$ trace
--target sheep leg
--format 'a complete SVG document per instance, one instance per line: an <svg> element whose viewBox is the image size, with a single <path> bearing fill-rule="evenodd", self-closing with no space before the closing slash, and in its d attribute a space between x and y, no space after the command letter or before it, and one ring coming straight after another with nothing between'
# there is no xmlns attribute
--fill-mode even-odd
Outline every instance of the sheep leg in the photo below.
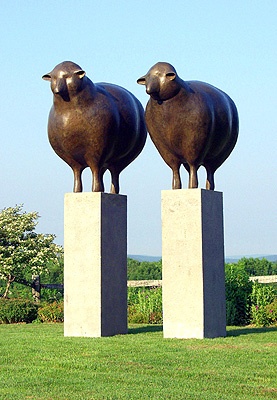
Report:
<svg viewBox="0 0 277 400"><path fill-rule="evenodd" d="M198 188L198 181L197 170L198 168L193 165L189 165L190 168L189 173L189 183L188 187L191 188Z"/></svg>
<svg viewBox="0 0 277 400"><path fill-rule="evenodd" d="M215 189L214 176L214 171L208 167L206 167L207 174L206 187L207 190L213 190Z"/></svg>
<svg viewBox="0 0 277 400"><path fill-rule="evenodd" d="M179 172L180 166L181 165L177 165L172 168L173 176L172 185L172 189L181 189L182 187L180 175L180 170Z"/></svg>
<svg viewBox="0 0 277 400"><path fill-rule="evenodd" d="M77 193L78 192L82 192L82 184L81 175L83 170L80 166L76 167L77 166L73 167L74 181L74 185L73 192Z"/></svg>
<svg viewBox="0 0 277 400"><path fill-rule="evenodd" d="M93 178L92 189L93 192L104 192L104 188L103 177L104 171L101 171L97 168L91 168Z"/></svg>
<svg viewBox="0 0 277 400"><path fill-rule="evenodd" d="M110 193L114 194L118 194L119 192L119 177L120 171L116 168L110 168L111 176L111 184Z"/></svg>

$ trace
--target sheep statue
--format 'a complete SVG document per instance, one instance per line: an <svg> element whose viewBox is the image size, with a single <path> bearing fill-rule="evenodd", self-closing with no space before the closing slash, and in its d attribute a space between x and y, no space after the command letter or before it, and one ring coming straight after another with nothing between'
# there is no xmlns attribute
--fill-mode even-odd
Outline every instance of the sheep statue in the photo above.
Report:
<svg viewBox="0 0 277 400"><path fill-rule="evenodd" d="M146 91L150 98L147 104L145 114L147 128L151 138L158 151L166 163L172 170L173 174L172 189L181 189L180 167L182 163L189 173L189 188L198 188L197 172L200 166L204 166L207 172L206 189L211 190L215 189L214 173L228 157L232 151L236 143L238 135L238 113L234 103L226 93L206 83L197 81L184 81L178 76L174 67L168 63L158 62L148 71L146 75L138 79L136 83L146 85Z"/></svg>
<svg viewBox="0 0 277 400"><path fill-rule="evenodd" d="M147 133L145 124L143 107L136 97L124 88L116 85L105 83L93 83L79 65L69 61L65 61L59 64L49 73L43 76L43 79L51 82L51 89L54 95L53 105L50 111L48 123L48 135L50 143L56 153L72 168L74 176L74 192L82 192L82 182L81 175L83 170L87 167L91 169L93 177L92 192L104 192L103 175L107 169L111 174L111 193L119 194L119 175L141 152L145 144Z"/></svg>

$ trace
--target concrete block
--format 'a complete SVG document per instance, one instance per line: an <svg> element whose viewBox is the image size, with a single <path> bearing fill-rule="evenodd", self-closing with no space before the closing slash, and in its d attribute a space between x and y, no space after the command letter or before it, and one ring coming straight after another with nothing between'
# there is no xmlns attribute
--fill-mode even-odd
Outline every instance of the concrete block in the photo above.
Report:
<svg viewBox="0 0 277 400"><path fill-rule="evenodd" d="M226 311L225 288L224 259L223 205L222 193L218 192L200 189L187 189L183 190L174 190L162 191L162 256L163 268L162 272L163 286L163 329L165 338L212 338L226 335Z"/></svg>
<svg viewBox="0 0 277 400"><path fill-rule="evenodd" d="M127 333L127 196L94 192L84 193L65 193L64 210L64 293L65 297L64 312L64 336L82 336L95 337L108 336Z"/></svg>

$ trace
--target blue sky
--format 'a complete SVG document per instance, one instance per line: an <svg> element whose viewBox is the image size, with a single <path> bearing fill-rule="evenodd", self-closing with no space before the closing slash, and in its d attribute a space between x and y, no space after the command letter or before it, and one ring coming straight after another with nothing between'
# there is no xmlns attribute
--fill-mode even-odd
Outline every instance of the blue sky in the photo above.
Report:
<svg viewBox="0 0 277 400"><path fill-rule="evenodd" d="M276 202L277 196L277 138L277 1L227 0L126 1L92 0L66 1L0 0L1 97L0 196L0 209L23 203L25 211L38 211L41 216L37 231L57 234L57 243L63 244L63 205L64 193L72 191L73 179L71 170L52 150L47 139L47 120L52 101L50 86L40 77L62 61L69 60L81 65L93 82L105 81L120 85L133 92L145 107L148 99L143 86L137 85L136 80L158 61L167 61L174 65L183 80L201 80L218 87L230 95L236 103L240 118L239 140L232 154L215 175L216 190L223 192L224 201L225 255L264 254L277 254L277 222ZM161 219L160 206L161 190L171 189L171 171L161 158L148 137L144 151L121 175L121 193L128 195L128 254L161 255ZM84 172L84 190L91 191L91 175L88 169ZM188 179L187 171L182 171L183 188L187 187ZM201 188L205 186L203 170L199 175ZM105 179L107 190L110 184L108 174Z"/></svg>

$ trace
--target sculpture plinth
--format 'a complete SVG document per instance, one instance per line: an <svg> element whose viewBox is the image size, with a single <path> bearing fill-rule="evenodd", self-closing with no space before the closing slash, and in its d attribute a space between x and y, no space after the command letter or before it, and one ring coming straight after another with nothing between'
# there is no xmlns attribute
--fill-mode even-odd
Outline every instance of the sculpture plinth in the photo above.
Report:
<svg viewBox="0 0 277 400"><path fill-rule="evenodd" d="M186 190L162 191L162 242L163 280L163 329L165 338L212 338L226 335L226 320L224 262L223 206L222 193L203 189L188 189Z"/></svg>
<svg viewBox="0 0 277 400"><path fill-rule="evenodd" d="M64 270L65 305L64 316L64 336L80 336L95 337L108 336L127 333L127 196L93 192L91 193L65 193L64 216L64 249L65 253Z"/></svg>

